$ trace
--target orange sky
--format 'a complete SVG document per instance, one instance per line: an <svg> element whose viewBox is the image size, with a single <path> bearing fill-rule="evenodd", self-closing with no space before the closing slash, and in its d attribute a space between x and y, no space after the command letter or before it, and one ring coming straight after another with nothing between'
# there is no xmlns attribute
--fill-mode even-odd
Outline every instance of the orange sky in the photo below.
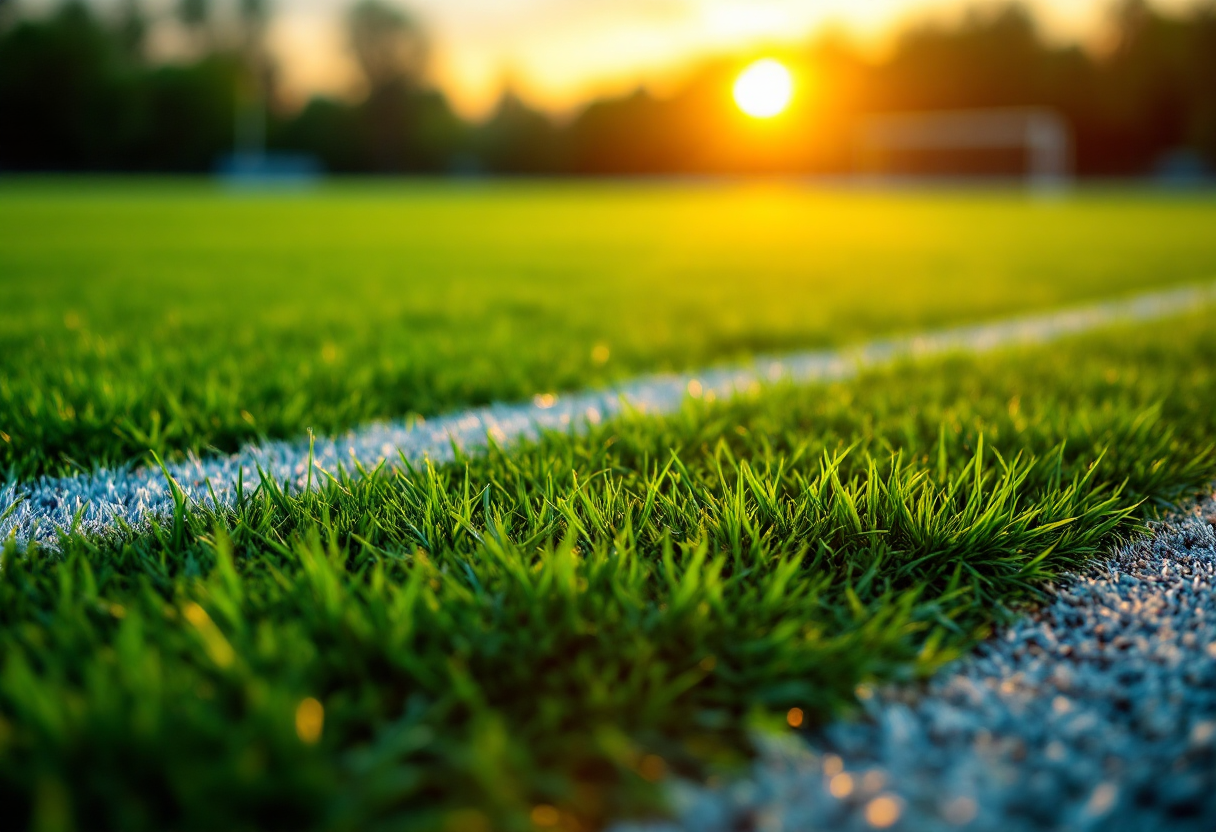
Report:
<svg viewBox="0 0 1216 832"><path fill-rule="evenodd" d="M568 111L592 95L624 92L643 82L659 86L678 78L680 70L699 57L729 51L802 42L826 25L842 26L873 48L881 48L884 35L910 19L958 14L962 0L396 0L419 16L435 42L434 81L447 92L456 108L465 115L482 116L494 105L506 78L527 101L555 112ZM315 91L344 94L354 90L357 76L346 52L340 17L352 0L278 0L271 41L282 65L286 86L297 99ZM1029 0L1054 35L1063 38L1084 38L1095 30L1110 0ZM1190 0L1159 0L1159 6L1183 6Z"/></svg>

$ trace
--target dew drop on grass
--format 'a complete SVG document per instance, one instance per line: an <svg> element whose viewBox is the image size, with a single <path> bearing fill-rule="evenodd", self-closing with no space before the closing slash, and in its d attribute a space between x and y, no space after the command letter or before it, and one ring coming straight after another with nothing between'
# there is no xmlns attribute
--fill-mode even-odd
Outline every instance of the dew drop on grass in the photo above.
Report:
<svg viewBox="0 0 1216 832"><path fill-rule="evenodd" d="M645 779L650 782L657 782L661 780L665 777L667 769L665 761L661 757L651 754L643 757L638 768L639 774Z"/></svg>
<svg viewBox="0 0 1216 832"><path fill-rule="evenodd" d="M901 812L898 800L891 795L881 795L873 800L866 806L865 815L867 822L876 828L886 828L891 826L899 819Z"/></svg>
<svg viewBox="0 0 1216 832"><path fill-rule="evenodd" d="M846 773L840 773L833 777L829 782L829 791L835 798L844 799L853 793L854 785L852 776Z"/></svg>
<svg viewBox="0 0 1216 832"><path fill-rule="evenodd" d="M321 703L315 698L309 697L301 701L297 707L295 715L295 727L300 740L306 744L314 744L319 741L323 730L324 720L324 709Z"/></svg>
<svg viewBox="0 0 1216 832"><path fill-rule="evenodd" d="M560 812L554 807L547 804L540 804L533 808L530 815L532 822L539 827L552 827L557 825L560 820Z"/></svg>
<svg viewBox="0 0 1216 832"><path fill-rule="evenodd" d="M977 803L973 798L965 796L959 796L948 802L943 810L943 816L945 820L953 825L960 826L968 824L976 817L978 809Z"/></svg>

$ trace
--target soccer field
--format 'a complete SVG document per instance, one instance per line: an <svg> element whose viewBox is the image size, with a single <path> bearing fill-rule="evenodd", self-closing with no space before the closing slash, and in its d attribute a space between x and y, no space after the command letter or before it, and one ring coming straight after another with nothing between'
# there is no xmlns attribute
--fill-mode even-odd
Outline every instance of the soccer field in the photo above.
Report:
<svg viewBox="0 0 1216 832"><path fill-rule="evenodd" d="M691 396L675 414L634 413L460 456L455 462L310 474L307 490L255 478L231 508L181 502L174 513L100 536L65 531L54 546L6 544L0 574L0 790L8 814L31 828L586 830L664 809L664 783L731 775L764 733L806 732L855 713L860 690L930 677L1152 513L1216 480L1216 334L1199 308L1162 322L1116 324L1050 344L896 362L835 383L765 385L730 400ZM16 484L110 466L234 452L242 443L337 432L363 424L609 385L646 372L698 368L1211 281L1216 275L1216 201L1111 190L1040 202L1012 192L868 193L767 185L600 185L336 186L297 195L233 195L193 183L7 183L0 190L0 461Z"/></svg>
<svg viewBox="0 0 1216 832"><path fill-rule="evenodd" d="M295 437L310 427L324 434L374 419L443 413L464 406L595 386L655 369L687 369L801 348L854 343L866 337L984 319L1216 277L1216 204L1211 199L1097 192L1059 201L1034 201L1016 192L891 195L754 185L570 184L435 186L348 185L279 196L231 194L203 184L18 184L0 184L0 380L0 468L24 477L128 461L153 448L165 458L183 450L230 452L258 436Z"/></svg>

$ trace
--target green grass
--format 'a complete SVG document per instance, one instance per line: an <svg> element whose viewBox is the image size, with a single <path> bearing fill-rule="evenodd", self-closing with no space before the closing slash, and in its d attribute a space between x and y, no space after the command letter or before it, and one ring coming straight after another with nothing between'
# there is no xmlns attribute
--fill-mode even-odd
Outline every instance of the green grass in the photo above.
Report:
<svg viewBox="0 0 1216 832"><path fill-rule="evenodd" d="M232 450L257 436L298 437L309 427L330 433L370 419L442 412L466 405L607 383L645 370L692 367L772 351L850 342L875 334L978 319L1216 276L1216 200L1095 191L1055 202L1034 201L1016 193L874 194L820 191L793 186L629 184L410 186L340 185L298 195L237 196L192 183L14 181L0 184L0 470L21 478L137 459L151 448L166 457L187 450Z"/></svg>
<svg viewBox="0 0 1216 832"><path fill-rule="evenodd" d="M1183 320L1095 335L1046 348L892 368L829 387L777 387L730 402L692 402L668 419L624 416L581 436L555 435L446 466L339 478L308 494L286 494L267 482L232 512L188 511L146 533L99 541L66 536L61 552L6 550L0 577L0 798L15 827L115 829L328 829L527 830L535 805L557 806L565 829L596 828L609 819L660 808L656 779L729 771L748 751L748 730L782 730L787 708L802 708L811 727L851 712L859 686L924 678L1098 550L1157 502L1178 498L1216 477L1216 337L1203 314ZM312 698L324 709L319 736Z"/></svg>
<svg viewBox="0 0 1216 832"><path fill-rule="evenodd" d="M262 482L231 512L189 506L153 528L99 539L66 534L57 549L4 547L0 569L0 814L13 829L530 830L534 806L557 806L564 829L597 829L612 819L661 810L664 778L730 772L747 757L754 732L784 730L787 709L802 708L809 728L849 715L863 686L926 678L1154 510L1216 478L1216 333L1200 316L979 358L959 357L877 371L831 387L773 387L730 402L693 401L669 418L625 415L579 436L559 434L440 466L343 476L301 495ZM1108 191L1043 203L1012 193L873 194L824 192L777 185L341 185L302 195L236 196L187 182L0 184L0 463L14 479L282 436L610 382L652 369L685 368L1198 281L1216 277L1216 201Z"/></svg>

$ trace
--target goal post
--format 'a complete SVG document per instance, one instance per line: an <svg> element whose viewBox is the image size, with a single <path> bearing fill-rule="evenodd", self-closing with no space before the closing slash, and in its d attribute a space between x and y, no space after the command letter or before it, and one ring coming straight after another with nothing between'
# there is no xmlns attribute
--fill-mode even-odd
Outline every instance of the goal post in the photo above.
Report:
<svg viewBox="0 0 1216 832"><path fill-rule="evenodd" d="M1021 177L1033 188L1057 189L1072 181L1072 133L1067 123L1057 112L1042 108L1004 108L873 115L862 121L857 134L857 164L859 173L878 178Z"/></svg>

